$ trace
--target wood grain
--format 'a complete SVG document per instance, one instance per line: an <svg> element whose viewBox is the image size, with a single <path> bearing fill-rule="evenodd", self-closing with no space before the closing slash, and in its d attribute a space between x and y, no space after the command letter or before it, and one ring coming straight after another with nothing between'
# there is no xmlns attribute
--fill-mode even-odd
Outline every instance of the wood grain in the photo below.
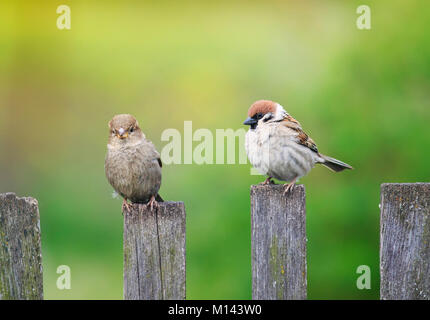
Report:
<svg viewBox="0 0 430 320"><path fill-rule="evenodd" d="M306 234L305 227L306 221L305 198L305 189L303 185L296 185L290 193L284 195L283 185L253 185L251 189L251 235L252 257L252 297L256 300L264 299L273 300L286 300L307 299Z"/></svg>
<svg viewBox="0 0 430 320"><path fill-rule="evenodd" d="M133 204L133 209L128 213L124 213L124 299L131 300L158 300L185 299L185 256L185 224L186 214L183 202L160 202L158 209L151 210L140 204Z"/></svg>
<svg viewBox="0 0 430 320"><path fill-rule="evenodd" d="M40 224L40 220L37 200L29 197L19 198L13 193L0 194L0 300L36 300L43 299L43 281Z"/></svg>
<svg viewBox="0 0 430 320"><path fill-rule="evenodd" d="M380 255L380 274L381 278L380 299L399 300L430 300L430 183L411 183L409 184L382 184L381 188Z"/></svg>

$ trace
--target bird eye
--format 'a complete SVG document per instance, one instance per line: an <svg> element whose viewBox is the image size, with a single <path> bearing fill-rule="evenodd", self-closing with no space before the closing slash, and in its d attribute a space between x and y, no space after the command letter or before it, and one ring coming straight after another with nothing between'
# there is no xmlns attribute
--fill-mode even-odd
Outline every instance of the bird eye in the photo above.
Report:
<svg viewBox="0 0 430 320"><path fill-rule="evenodd" d="M263 114L259 113L257 115L257 120L260 120L263 116Z"/></svg>
<svg viewBox="0 0 430 320"><path fill-rule="evenodd" d="M132 126L130 129L130 133L134 132L134 128Z"/></svg>

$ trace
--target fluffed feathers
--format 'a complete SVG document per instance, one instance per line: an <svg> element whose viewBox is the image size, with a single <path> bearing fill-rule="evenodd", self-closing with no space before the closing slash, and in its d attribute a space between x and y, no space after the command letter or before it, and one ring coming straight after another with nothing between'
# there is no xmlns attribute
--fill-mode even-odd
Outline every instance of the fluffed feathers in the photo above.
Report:
<svg viewBox="0 0 430 320"><path fill-rule="evenodd" d="M114 117L109 123L109 139L105 163L105 171L107 179L117 193L125 199L135 203L145 203L154 199L157 201L162 200L158 193L161 183L161 169L162 165L159 154L152 143L145 136L141 130L137 121L132 115L126 114L121 114Z"/></svg>
<svg viewBox="0 0 430 320"><path fill-rule="evenodd" d="M284 181L292 181L292 183L309 172L317 163L322 164L336 172L346 169L353 169L349 165L336 159L320 154L315 142L304 132L299 122L290 115L285 110L280 104L269 100L258 100L248 109L248 117L243 124L251 126L245 137L245 148L249 159L252 165L263 174Z"/></svg>

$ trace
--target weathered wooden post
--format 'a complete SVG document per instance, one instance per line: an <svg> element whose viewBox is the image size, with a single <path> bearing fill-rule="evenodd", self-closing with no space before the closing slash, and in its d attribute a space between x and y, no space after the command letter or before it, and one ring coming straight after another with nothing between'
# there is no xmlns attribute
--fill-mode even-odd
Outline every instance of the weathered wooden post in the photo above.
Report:
<svg viewBox="0 0 430 320"><path fill-rule="evenodd" d="M381 185L380 258L380 298L394 300L430 300L430 183L387 184Z"/></svg>
<svg viewBox="0 0 430 320"><path fill-rule="evenodd" d="M150 209L141 204L133 204L132 212L124 213L124 299L131 300L158 300L185 299L185 256L185 226L186 214L183 202L160 202L158 208Z"/></svg>
<svg viewBox="0 0 430 320"><path fill-rule="evenodd" d="M37 200L29 197L19 198L13 193L0 194L0 300L19 299L21 300L28 299L36 300L43 299L43 285L42 262L40 232L40 220Z"/></svg>
<svg viewBox="0 0 430 320"><path fill-rule="evenodd" d="M252 297L256 300L266 299L271 300L307 299L306 235L305 226L306 221L305 198L305 189L303 185L296 185L291 192L285 195L283 185L252 185L251 190L251 229L252 261Z"/></svg>

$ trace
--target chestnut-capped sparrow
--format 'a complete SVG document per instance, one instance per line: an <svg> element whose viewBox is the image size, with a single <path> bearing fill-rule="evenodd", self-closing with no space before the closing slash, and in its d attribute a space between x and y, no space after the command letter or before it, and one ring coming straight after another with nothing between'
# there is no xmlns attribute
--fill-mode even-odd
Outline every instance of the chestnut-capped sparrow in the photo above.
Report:
<svg viewBox="0 0 430 320"><path fill-rule="evenodd" d="M315 164L322 164L333 171L338 172L347 169L353 169L350 165L319 153L316 145L312 139L302 130L300 123L287 113L281 105L275 102L267 100L259 100L252 104L248 111L248 117L243 124L250 126L245 138L245 148L251 164L262 174L268 176L264 184L272 183L271 179L272 177L282 181L288 181L291 183L285 185L285 193L292 189L297 179L305 175L313 168Z"/></svg>
<svg viewBox="0 0 430 320"><path fill-rule="evenodd" d="M105 173L108 180L117 193L123 197L123 208L130 212L130 206L127 202L128 199L133 203L147 203L152 210L154 206L158 205L157 201L163 201L158 194L161 183L161 169L162 165L159 154L152 143L147 139L141 130L136 119L132 115L126 114L115 115L109 123L109 139L107 147L107 152L105 160Z"/></svg>

